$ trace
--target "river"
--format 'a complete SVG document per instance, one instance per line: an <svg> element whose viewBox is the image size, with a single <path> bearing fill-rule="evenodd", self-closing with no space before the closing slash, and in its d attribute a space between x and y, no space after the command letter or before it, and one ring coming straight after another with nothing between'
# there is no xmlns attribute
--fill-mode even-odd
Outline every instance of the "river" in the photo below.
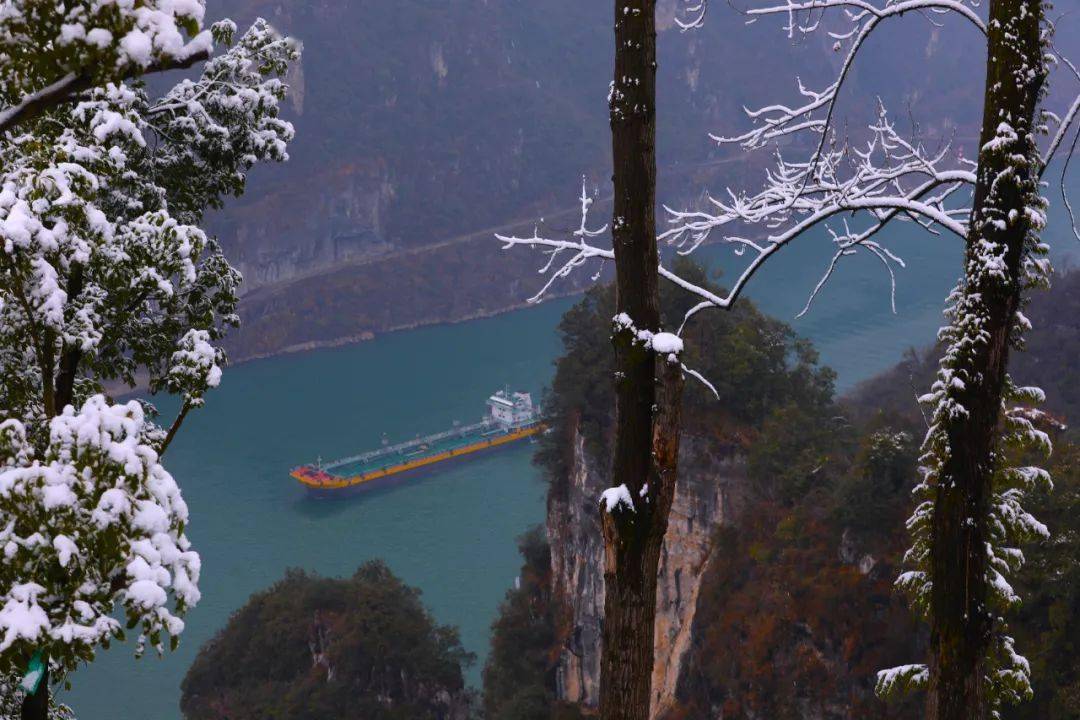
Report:
<svg viewBox="0 0 1080 720"><path fill-rule="evenodd" d="M354 346L262 360L231 368L204 408L190 418L169 454L168 466L180 482L192 513L189 534L203 558L202 601L188 616L188 628L176 653L134 661L130 646L115 647L72 676L73 689L61 695L83 720L177 720L180 682L197 651L253 593L280 579L287 567L300 567L327 575L349 575L365 560L380 557L405 581L422 589L424 600L438 621L459 626L464 646L481 658L468 677L476 685L496 608L520 568L514 538L543 519L545 490L527 443L422 475L398 486L341 499L312 500L286 475L289 467L315 459L343 456L378 445L383 435L397 441L479 418L487 394L506 385L538 392L550 381L559 346L556 326L571 300L557 300L497 317L386 335ZM898 271L897 315L890 311L888 277L877 260L856 257L841 270L807 317L792 321L797 330L815 341L844 389L895 362L907 347L927 345L940 322L942 302L960 269L960 244L954 237L931 238L902 227L891 238L909 267ZM751 294L765 309L789 320L798 312L827 261L828 243L820 238L781 253L753 285ZM716 267L734 267L726 249L708 249L704 256ZM1074 254L1076 242L1060 242Z"/></svg>

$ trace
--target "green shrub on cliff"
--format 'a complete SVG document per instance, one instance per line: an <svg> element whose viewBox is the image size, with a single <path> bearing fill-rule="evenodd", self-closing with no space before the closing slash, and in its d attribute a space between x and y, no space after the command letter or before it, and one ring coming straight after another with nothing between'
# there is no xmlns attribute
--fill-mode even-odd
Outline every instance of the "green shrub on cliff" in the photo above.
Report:
<svg viewBox="0 0 1080 720"><path fill-rule="evenodd" d="M398 580L382 562L374 561L362 565L350 579L325 578L291 569L281 581L254 596L234 614L225 628L203 647L182 683L181 709L188 720L321 720L328 718L360 717L371 720L464 720L469 712L462 670L474 658L461 647L456 628L437 625L419 600L419 592Z"/></svg>
<svg viewBox="0 0 1080 720"><path fill-rule="evenodd" d="M692 434L705 433L729 443L748 445L750 429L758 426L777 409L790 405L810 409L823 407L831 401L835 373L817 365L818 355L811 344L796 335L789 325L761 313L752 303L744 301L728 312L707 313L693 319L683 333L687 349L685 363L706 378L715 387L718 397L691 378L684 396L684 428ZM565 352L558 362L553 386L545 402L549 423L556 431L543 437L536 461L554 478L563 476L571 446L568 433L578 427L592 458L606 458L612 423L614 361L610 346L596 339L609 337L615 307L613 286L595 286L563 316L559 329ZM697 297L674 289L662 296L662 324L665 329L676 328ZM676 273L696 285L720 292L719 284L710 279L705 269L684 257L673 266Z"/></svg>
<svg viewBox="0 0 1080 720"><path fill-rule="evenodd" d="M491 651L483 675L483 703L486 720L576 720L582 716L577 708L558 704L555 697L554 669L556 636L556 616L551 591L551 562L550 549L544 528L537 525L518 539L523 562L518 581L507 593L492 627Z"/></svg>

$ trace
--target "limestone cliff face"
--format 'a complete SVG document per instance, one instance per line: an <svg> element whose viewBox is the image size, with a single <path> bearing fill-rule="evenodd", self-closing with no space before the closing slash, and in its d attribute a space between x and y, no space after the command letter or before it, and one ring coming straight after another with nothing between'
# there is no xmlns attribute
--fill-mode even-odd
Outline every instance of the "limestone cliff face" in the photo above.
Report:
<svg viewBox="0 0 1080 720"><path fill-rule="evenodd" d="M553 596L559 608L557 630L564 643L557 669L557 694L560 699L588 707L596 707L599 695L601 621L604 601L603 548L597 498L606 486L600 468L586 452L584 438L578 433L574 433L573 458L566 478L557 479L548 502L547 526L551 551Z"/></svg>
<svg viewBox="0 0 1080 720"><path fill-rule="evenodd" d="M684 437L681 448L679 476L659 571L655 633L656 653L652 684L653 690L652 717L661 717L674 703L676 690L691 641L691 630L696 612L701 579L712 557L714 532L719 525L730 521L736 504L734 500L744 486L745 466L742 456L728 452L720 456L714 455L716 449L691 437Z"/></svg>
<svg viewBox="0 0 1080 720"><path fill-rule="evenodd" d="M607 469L590 457L580 433L574 433L572 458L566 477L557 479L549 496L547 526L551 547L554 597L562 608L557 627L563 645L557 668L557 693L560 699L588 708L596 708L599 695L601 628L604 601L603 548L597 499L607 485ZM656 654L653 675L652 717L659 717L672 706L690 639L702 575L710 562L713 531L730 518L733 502L746 474L742 457L732 452L718 458L701 442L687 436L680 451L680 473L661 561L658 583L655 632Z"/></svg>
<svg viewBox="0 0 1080 720"><path fill-rule="evenodd" d="M395 193L394 184L385 165L379 162L363 162L339 166L310 179L311 186L304 195L296 193L295 188L267 189L258 194L258 199L211 218L211 230L220 237L230 261L245 275L242 291L246 293L287 280L306 277L359 260L379 257L394 248L386 236L385 217Z"/></svg>

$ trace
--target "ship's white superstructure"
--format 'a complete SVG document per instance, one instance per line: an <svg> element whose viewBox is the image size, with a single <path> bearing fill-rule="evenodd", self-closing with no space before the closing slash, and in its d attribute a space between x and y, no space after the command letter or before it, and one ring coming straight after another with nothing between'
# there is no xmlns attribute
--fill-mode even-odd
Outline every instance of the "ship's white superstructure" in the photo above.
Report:
<svg viewBox="0 0 1080 720"><path fill-rule="evenodd" d="M510 392L506 390L500 390L488 398L489 418L501 425L508 426L516 426L531 422L537 419L538 411L534 406L530 394L525 392Z"/></svg>

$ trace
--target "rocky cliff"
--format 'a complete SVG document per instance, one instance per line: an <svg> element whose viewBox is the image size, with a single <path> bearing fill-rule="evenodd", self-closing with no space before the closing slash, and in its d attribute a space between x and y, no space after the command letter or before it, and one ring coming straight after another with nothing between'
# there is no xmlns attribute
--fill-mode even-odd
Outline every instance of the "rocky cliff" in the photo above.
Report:
<svg viewBox="0 0 1080 720"><path fill-rule="evenodd" d="M662 555L657 597L652 717L661 717L672 707L690 643L701 580L714 551L713 537L717 527L728 520L734 499L745 481L745 461L735 451L714 455L715 448L690 436L684 440L680 454L681 471ZM597 497L610 484L606 479L607 471L590 456L581 433L574 433L573 455L565 485L553 490L549 500L547 527L551 548L553 594L560 614L557 626L562 649L556 667L557 699L592 709L598 701L604 587L602 542Z"/></svg>

